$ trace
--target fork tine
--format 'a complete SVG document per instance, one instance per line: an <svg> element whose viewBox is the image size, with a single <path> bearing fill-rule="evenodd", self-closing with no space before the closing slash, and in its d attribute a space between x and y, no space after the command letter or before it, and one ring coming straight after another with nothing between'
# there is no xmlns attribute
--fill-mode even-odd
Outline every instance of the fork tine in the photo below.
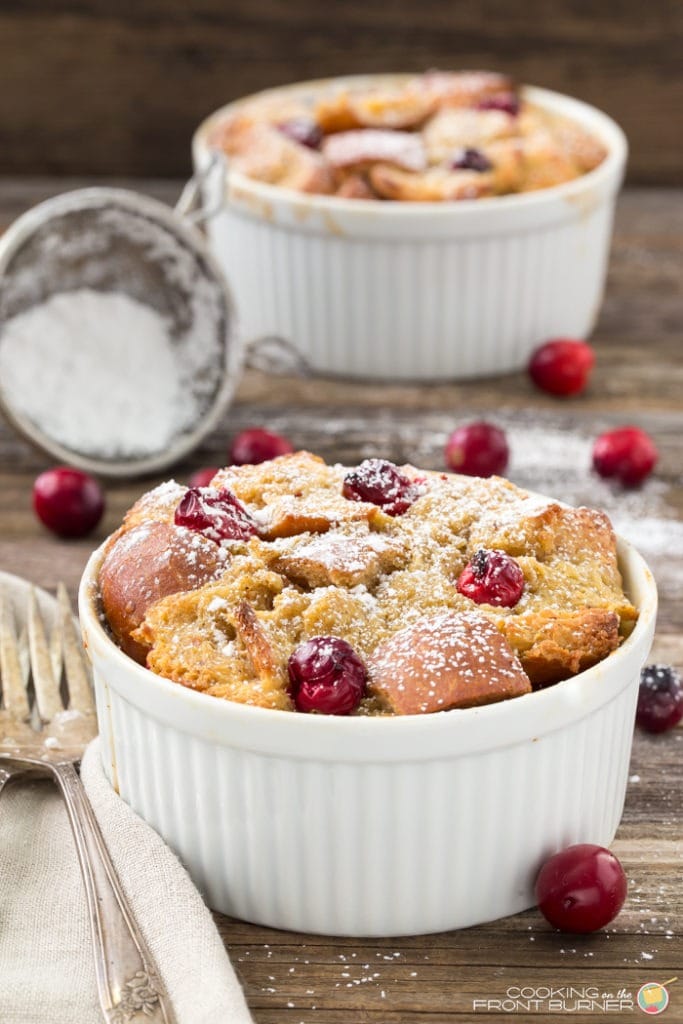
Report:
<svg viewBox="0 0 683 1024"><path fill-rule="evenodd" d="M57 591L59 609L58 616L58 627L62 639L64 663L69 692L69 707L83 712L94 712L94 704L89 674L81 641L75 626L74 618L66 587L60 581Z"/></svg>
<svg viewBox="0 0 683 1024"><path fill-rule="evenodd" d="M55 679L52 667L50 653L46 637L45 627L39 611L35 590L31 588L28 605L28 632L31 667L38 711L43 722L50 722L57 713L63 710L58 683Z"/></svg>
<svg viewBox="0 0 683 1024"><path fill-rule="evenodd" d="M4 707L16 718L28 721L30 710L26 689L27 676L23 668L16 636L14 616L11 603L6 592L0 589L0 670L2 681L3 699Z"/></svg>
<svg viewBox="0 0 683 1024"><path fill-rule="evenodd" d="M21 670L24 688L26 691L30 675L30 658L28 640L28 632L25 624L23 624L17 640L17 650L20 668Z"/></svg>
<svg viewBox="0 0 683 1024"><path fill-rule="evenodd" d="M49 644L48 648L50 663L54 680L59 687L62 675L62 642L60 616L58 611L49 638Z"/></svg>

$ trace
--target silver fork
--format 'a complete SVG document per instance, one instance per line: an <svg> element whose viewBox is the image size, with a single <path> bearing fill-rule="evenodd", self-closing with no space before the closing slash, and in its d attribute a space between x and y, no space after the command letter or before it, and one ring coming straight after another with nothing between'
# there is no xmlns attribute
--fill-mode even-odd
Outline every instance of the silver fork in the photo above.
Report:
<svg viewBox="0 0 683 1024"><path fill-rule="evenodd" d="M151 1024L176 1024L172 1008L117 876L92 809L76 769L87 743L96 735L96 721L89 672L65 587L59 584L54 625L51 634L43 620L34 589L29 594L25 628L18 634L12 604L8 594L0 590L0 679L3 697L0 701L0 791L12 777L26 773L53 777L65 800L86 892L100 1004L107 1024L125 1024L139 1019ZM64 674L69 697L67 708L62 700L61 679Z"/></svg>

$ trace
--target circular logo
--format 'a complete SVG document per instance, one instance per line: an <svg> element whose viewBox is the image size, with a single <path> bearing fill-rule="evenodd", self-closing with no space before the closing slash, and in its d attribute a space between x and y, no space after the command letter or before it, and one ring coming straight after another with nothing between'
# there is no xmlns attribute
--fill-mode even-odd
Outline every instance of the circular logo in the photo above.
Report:
<svg viewBox="0 0 683 1024"><path fill-rule="evenodd" d="M644 984L639 990L637 994L637 1002L640 1009L646 1013L654 1015L662 1013L667 1007L669 1003L669 996L666 988L662 985L655 982Z"/></svg>

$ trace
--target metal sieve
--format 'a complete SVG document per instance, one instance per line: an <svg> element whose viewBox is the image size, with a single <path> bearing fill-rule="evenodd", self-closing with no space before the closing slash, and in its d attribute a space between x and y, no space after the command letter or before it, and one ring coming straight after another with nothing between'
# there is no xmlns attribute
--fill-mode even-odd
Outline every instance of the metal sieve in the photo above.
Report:
<svg viewBox="0 0 683 1024"><path fill-rule="evenodd" d="M7 322L58 294L83 289L126 295L160 314L168 328L169 342L180 367L186 364L188 378L181 383L191 389L196 413L191 424L181 429L161 451L144 451L131 457L110 457L66 446L19 410L17 396L9 393L0 378L0 408L13 426L35 446L59 460L110 477L134 476L160 470L188 453L214 428L232 397L241 361L233 299L223 276L194 222L208 215L192 213L200 182L191 180L174 210L151 198L126 190L114 188L88 188L62 194L31 209L12 224L0 241L0 341Z"/></svg>

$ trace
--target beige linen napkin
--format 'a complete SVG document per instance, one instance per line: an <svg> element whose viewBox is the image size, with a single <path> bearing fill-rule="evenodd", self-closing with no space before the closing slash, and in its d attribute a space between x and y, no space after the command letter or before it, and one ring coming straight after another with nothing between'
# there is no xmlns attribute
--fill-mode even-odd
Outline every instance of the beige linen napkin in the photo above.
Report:
<svg viewBox="0 0 683 1024"><path fill-rule="evenodd" d="M51 782L11 782L0 798L0 1024L103 1024L98 1002L84 892L64 804ZM254 1024L242 992L210 914L183 867L161 838L114 793L102 771L97 739L86 749L81 775L121 881L173 1003L179 1024Z"/></svg>

